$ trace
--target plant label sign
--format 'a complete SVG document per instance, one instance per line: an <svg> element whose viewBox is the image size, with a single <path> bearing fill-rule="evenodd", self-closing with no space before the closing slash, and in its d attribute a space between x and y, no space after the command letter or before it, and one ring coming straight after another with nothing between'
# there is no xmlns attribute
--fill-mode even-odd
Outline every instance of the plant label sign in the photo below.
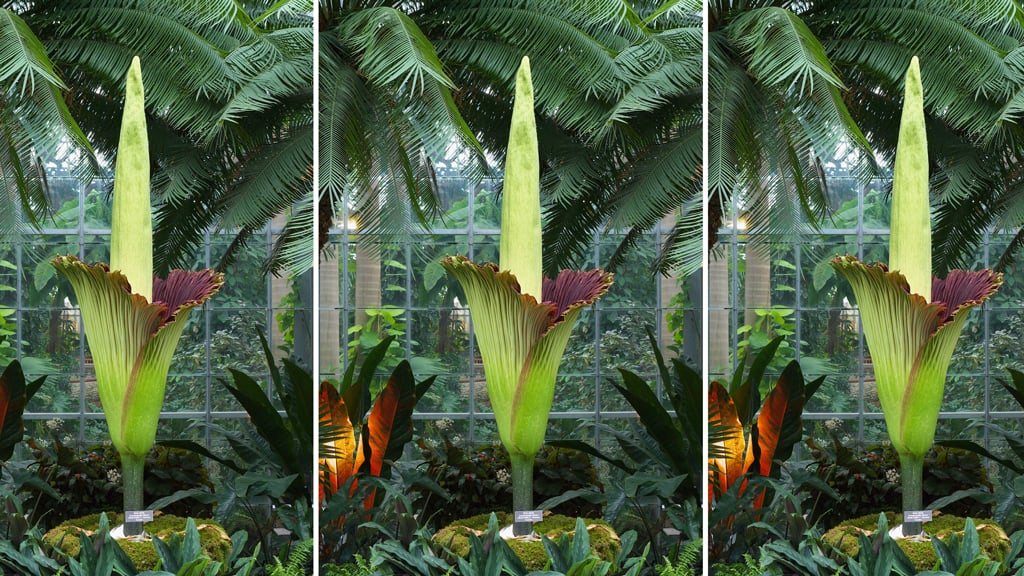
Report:
<svg viewBox="0 0 1024 576"><path fill-rule="evenodd" d="M523 523L527 522L534 523L539 522L543 520L543 510L531 510L527 511L514 511L514 523Z"/></svg>
<svg viewBox="0 0 1024 576"><path fill-rule="evenodd" d="M903 516L903 522L919 522L923 523L932 521L932 510L920 510L918 511L904 511Z"/></svg>
<svg viewBox="0 0 1024 576"><path fill-rule="evenodd" d="M139 523L152 522L154 516L152 510L139 510L135 511L125 511L124 521L127 523Z"/></svg>

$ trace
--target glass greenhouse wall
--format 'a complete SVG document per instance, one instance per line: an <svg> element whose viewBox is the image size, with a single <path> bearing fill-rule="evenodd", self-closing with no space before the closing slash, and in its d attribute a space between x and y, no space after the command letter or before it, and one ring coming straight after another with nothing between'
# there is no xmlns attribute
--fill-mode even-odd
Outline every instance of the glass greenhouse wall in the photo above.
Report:
<svg viewBox="0 0 1024 576"><path fill-rule="evenodd" d="M417 380L436 374L438 379L413 414L421 425L441 430L455 442L473 445L498 441L481 360L473 340L473 327L456 281L445 273L439 263L444 256L463 254L477 262L497 261L501 203L495 202L500 183L488 180L476 185L458 176L438 179L442 215L427 229L401 241L389 242L362 232L355 217L345 218L349 226L330 230L331 260L321 260L320 292L321 300L320 347L321 378L336 379L385 335L397 336L380 375L388 374L402 358L410 360ZM616 370L623 367L658 385L654 353L646 335L650 326L662 351L672 355L683 351L684 325L700 322L700 310L687 299L681 277L662 277L652 272L657 250L669 228L667 223L645 234L623 267L615 271L615 283L609 293L582 313L561 363L547 438L571 436L581 421L612 423L636 416L610 382L620 379ZM613 232L596 235L585 257L576 266L590 269L606 262L623 237ZM700 330L695 330L692 344L699 342Z"/></svg>
<svg viewBox="0 0 1024 576"><path fill-rule="evenodd" d="M48 263L57 254L73 254L88 262L108 261L111 214L109 181L96 181L86 185L71 177L51 177L49 183L54 214L42 230L28 230L0 245L0 368L15 359L21 361L29 375L49 374L45 384L30 403L26 412L26 436L88 446L109 439L96 385L95 376L77 309L73 305L70 287ZM278 230L275 226L252 238L238 259L225 270L225 286L206 306L191 313L171 366L157 439L188 437L210 445L209 429L191 427L195 422L216 423L226 426L248 416L220 381L230 381L229 368L240 370L265 383L269 377L258 334L264 333L278 358L290 352L294 338L293 320L298 302L293 280L266 275L262 269ZM201 253L190 264L191 269L213 267L235 237L233 232L206 232Z"/></svg>
<svg viewBox="0 0 1024 576"><path fill-rule="evenodd" d="M849 284L835 273L828 262L836 255L852 254L867 262L888 261L889 181L876 181L866 184L848 176L830 180L833 215L818 231L787 238L746 235L741 213L734 205L709 264L709 358L711 379L733 374L738 356L761 347L773 336L782 335L786 339L771 366L776 376L790 359L799 359L806 376L828 375L826 381L810 401L803 415L806 432L819 443L829 442L830 436L844 443L874 444L887 439L870 359ZM998 450L982 423L1004 424L1023 415L1012 410L1017 405L997 381L1010 379L1006 368L1022 369L1024 362L1017 344L1024 335L1024 288L1010 266L1001 290L981 308L971 312L950 365L936 440L970 437ZM1012 235L986 231L968 269L992 268L1008 245Z"/></svg>

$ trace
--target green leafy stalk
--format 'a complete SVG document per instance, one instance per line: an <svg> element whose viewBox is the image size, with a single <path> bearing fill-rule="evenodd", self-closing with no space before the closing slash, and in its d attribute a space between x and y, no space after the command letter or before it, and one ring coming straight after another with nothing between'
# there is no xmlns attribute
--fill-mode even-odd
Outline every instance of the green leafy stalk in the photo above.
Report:
<svg viewBox="0 0 1024 576"><path fill-rule="evenodd" d="M191 310L211 297L223 283L223 275L206 270L196 272L172 271L166 279L154 279L152 273L152 243L149 189L149 167L140 66L136 57L128 73L126 102L115 176L115 214L112 225L112 259L116 267L112 270L104 264L87 265L73 256L59 256L52 261L53 266L70 281L77 298L96 372L98 390L113 443L122 457L126 510L140 510L143 504L142 470L145 457L154 442L171 359ZM125 525L125 535L140 534L143 526L134 523Z"/></svg>
<svg viewBox="0 0 1024 576"><path fill-rule="evenodd" d="M537 142L528 59L524 58L517 76L516 97L505 172L501 242L501 269L492 264L478 265L461 256L443 259L442 266L458 279L465 293L475 325L475 332L485 367L487 387L502 443L510 453L513 479L513 506L516 511L532 509L532 468L534 457L543 443L554 393L555 380L562 355L580 310L593 302L610 288L613 276L601 270L582 272L562 271L555 280L542 278L541 239ZM529 523L515 523L514 534L523 536L531 531Z"/></svg>
<svg viewBox="0 0 1024 576"><path fill-rule="evenodd" d="M1002 275L988 270L969 272L954 270L943 280L931 278L931 258L928 191L928 155L924 128L923 101L919 67L915 57L906 75L906 96L897 153L890 252L892 270L881 264L868 266L851 256L838 257L831 263L851 284L860 312L863 327L875 370L878 393L890 438L901 458L904 510L920 510L923 457L933 443L948 368L957 340L966 320L966 311L990 298L1002 283ZM904 535L914 535L921 531L920 523L904 524Z"/></svg>

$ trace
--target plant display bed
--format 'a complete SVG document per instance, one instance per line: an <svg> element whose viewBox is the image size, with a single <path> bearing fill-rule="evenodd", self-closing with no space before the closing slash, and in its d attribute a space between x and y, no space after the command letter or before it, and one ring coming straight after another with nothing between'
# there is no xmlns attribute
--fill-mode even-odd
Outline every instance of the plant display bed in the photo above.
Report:
<svg viewBox="0 0 1024 576"><path fill-rule="evenodd" d="M895 541L919 571L933 570L938 560L930 539L937 537L945 541L951 534L956 533L962 537L966 519L956 516L936 513L933 520L923 524L924 531L930 538L902 538ZM876 532L879 520L877 513L842 522L824 534L823 541L836 548L848 557L855 558L859 551L859 534L871 535ZM991 519L981 519L975 521L980 548L987 557L1001 562L1010 548L1010 540L1004 530ZM902 523L902 515L889 512L886 516L889 526L894 527Z"/></svg>
<svg viewBox="0 0 1024 576"><path fill-rule="evenodd" d="M165 541L176 534L179 538L184 536L187 519L173 515L156 513L153 521L145 524L145 539L119 539L117 542L139 571L156 569L158 559L152 538L157 537ZM80 518L69 520L48 531L43 538L51 545L74 557L78 557L80 550L80 534L91 536L99 529L100 513ZM231 549L232 542L229 536L221 526L212 520L202 519L194 519L199 535L202 554L217 562L223 562ZM123 514L109 514L108 518L110 527L118 526L123 520Z"/></svg>
<svg viewBox="0 0 1024 576"><path fill-rule="evenodd" d="M532 571L543 570L548 560L541 535L554 541L564 534L573 535L577 519L561 515L552 515L546 514L544 519L534 525L535 538L526 539L514 538L505 541L519 558L527 570ZM475 534L480 538L487 532L490 514L482 514L454 522L435 533L433 537L434 542L459 556L466 557L470 551L469 534ZM593 554L605 561L614 562L621 547L618 535L608 522L598 519L584 519L587 529ZM512 523L512 514L495 512L500 526L506 526Z"/></svg>

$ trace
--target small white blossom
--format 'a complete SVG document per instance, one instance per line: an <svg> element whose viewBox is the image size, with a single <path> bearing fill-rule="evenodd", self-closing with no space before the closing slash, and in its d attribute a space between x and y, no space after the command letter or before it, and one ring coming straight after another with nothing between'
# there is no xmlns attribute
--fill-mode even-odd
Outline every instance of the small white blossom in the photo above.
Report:
<svg viewBox="0 0 1024 576"><path fill-rule="evenodd" d="M825 427L829 430L834 432L842 428L842 421L837 418L832 418L824 422Z"/></svg>
<svg viewBox="0 0 1024 576"><path fill-rule="evenodd" d="M892 469L887 469L885 475L888 482L895 483L899 483L901 478L900 471L894 468L890 468Z"/></svg>
<svg viewBox="0 0 1024 576"><path fill-rule="evenodd" d="M118 469L113 468L107 469L106 475L109 481L113 483L118 483L121 479L121 475Z"/></svg>
<svg viewBox="0 0 1024 576"><path fill-rule="evenodd" d="M495 475L498 482L503 485L509 485L511 480L511 475L508 469L503 468L495 469Z"/></svg>

